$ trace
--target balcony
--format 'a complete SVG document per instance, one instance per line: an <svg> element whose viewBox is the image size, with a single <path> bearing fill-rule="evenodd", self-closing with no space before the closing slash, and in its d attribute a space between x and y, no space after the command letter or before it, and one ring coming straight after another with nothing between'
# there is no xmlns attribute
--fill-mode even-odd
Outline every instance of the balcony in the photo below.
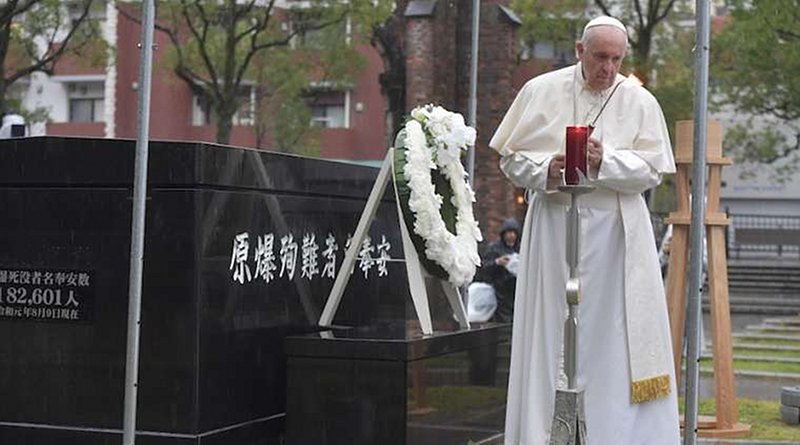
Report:
<svg viewBox="0 0 800 445"><path fill-rule="evenodd" d="M66 122L64 123L48 123L46 126L46 134L53 136L70 136L93 137L105 137L105 122Z"/></svg>

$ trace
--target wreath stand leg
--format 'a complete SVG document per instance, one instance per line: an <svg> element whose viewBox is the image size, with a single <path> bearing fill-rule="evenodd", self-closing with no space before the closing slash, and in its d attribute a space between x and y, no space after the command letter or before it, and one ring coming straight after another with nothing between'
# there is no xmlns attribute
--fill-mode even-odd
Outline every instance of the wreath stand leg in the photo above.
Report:
<svg viewBox="0 0 800 445"><path fill-rule="evenodd" d="M403 245L403 250L405 255L406 269L410 293L421 328L424 334L432 334L433 331L428 299L427 290L425 286L425 273L402 216L402 212L396 192L397 210Z"/></svg>
<svg viewBox="0 0 800 445"><path fill-rule="evenodd" d="M463 329L468 329L470 328L465 307L463 303L464 300L458 287L449 282L443 280L439 280L442 286L444 292L460 326Z"/></svg>
<svg viewBox="0 0 800 445"><path fill-rule="evenodd" d="M340 303L345 288L348 282L356 260L359 247L366 237L382 197L389 182L392 169L394 154L394 149L390 147L383 162L377 178L358 223L357 227L339 270L319 321L319 326L330 326ZM423 333L427 335L432 334L433 330L425 282L425 278L427 274L421 264L404 221L398 198L395 191L395 196L398 209L398 222L400 226L405 257L407 276L412 299ZM469 329L466 313L458 290L453 284L437 278L441 285L461 328Z"/></svg>

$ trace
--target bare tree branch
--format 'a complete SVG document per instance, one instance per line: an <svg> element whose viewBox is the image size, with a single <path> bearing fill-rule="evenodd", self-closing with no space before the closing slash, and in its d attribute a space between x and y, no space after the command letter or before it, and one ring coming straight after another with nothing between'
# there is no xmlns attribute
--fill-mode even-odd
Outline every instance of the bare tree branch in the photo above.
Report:
<svg viewBox="0 0 800 445"><path fill-rule="evenodd" d="M36 0L27 0L20 6L18 0L9 0L6 4L0 11L0 23L10 23L13 19L15 17L25 13L39 2Z"/></svg>
<svg viewBox="0 0 800 445"><path fill-rule="evenodd" d="M640 0L639 2L638 0L633 2L638 22L636 27L638 28L636 29L641 29L644 25L645 21L644 19L644 15L641 7Z"/></svg>
<svg viewBox="0 0 800 445"><path fill-rule="evenodd" d="M241 85L248 77L253 75L254 61L259 60L262 53L274 48L289 47L295 37L303 32L313 32L341 23L354 8L368 6L363 0L352 0L345 5L340 2L319 2L322 8L318 9L312 8L300 8L305 12L320 12L319 16L313 14L314 21L287 30L278 28L275 24L283 22L286 15L275 11L276 0L228 0L211 2L200 0L176 0L164 4L170 10L174 30L167 31L177 57L174 69L177 76L187 83L195 94L202 95L208 99L216 120L218 142L228 142L233 120L241 100ZM300 88L293 79L292 94L299 95ZM285 12L290 15L294 9L290 7ZM303 53L298 53L301 62L304 57ZM269 64L268 59L264 59L264 64Z"/></svg>
<svg viewBox="0 0 800 445"><path fill-rule="evenodd" d="M210 23L206 9L202 5L200 0L194 0L193 5L196 15L191 12L185 0L181 0L182 5L181 10L184 21L197 44L198 51L204 67L209 74L209 78L203 83L209 88L216 98L220 97L222 94L218 86L218 73L209 53L207 45L209 44L208 39ZM181 64L183 69L192 74L195 79L202 80L201 76L196 74L186 66L185 61ZM199 19L201 23L201 30L198 30L193 18Z"/></svg>
<svg viewBox="0 0 800 445"><path fill-rule="evenodd" d="M252 26L242 31L235 39L239 41L250 35L252 40L253 38L257 38L259 33L266 30L270 22L270 18L272 17L272 12L275 0L271 0L269 4L266 7L264 12L260 15L262 19L256 19Z"/></svg>
<svg viewBox="0 0 800 445"><path fill-rule="evenodd" d="M655 17L655 22L660 22L667 18L669 14L673 9L676 2L676 0L670 0L669 2L662 12Z"/></svg>
<svg viewBox="0 0 800 445"><path fill-rule="evenodd" d="M595 0L595 5L599 7L603 13L604 14L608 16L612 16L612 15L609 8L603 0Z"/></svg>
<svg viewBox="0 0 800 445"><path fill-rule="evenodd" d="M40 56L35 53L31 55L33 62L26 67L17 70L6 78L6 84L11 84L19 79L37 71L52 75L55 63L66 51L70 42L86 20L89 15L93 0L87 0L84 5L84 8L79 17L73 21L71 26L63 40L56 46L55 41L57 34L57 29L52 31L50 35L47 39L47 50L44 55ZM29 8L33 6L28 4L35 1L31 0L21 6Z"/></svg>

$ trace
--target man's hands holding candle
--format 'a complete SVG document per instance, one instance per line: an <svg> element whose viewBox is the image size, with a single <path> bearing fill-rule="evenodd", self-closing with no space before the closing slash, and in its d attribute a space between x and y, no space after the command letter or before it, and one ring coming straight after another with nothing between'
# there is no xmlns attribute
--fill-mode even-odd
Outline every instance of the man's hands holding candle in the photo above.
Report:
<svg viewBox="0 0 800 445"><path fill-rule="evenodd" d="M587 144L587 163L591 171L597 172L600 168L602 161L603 152L603 148L602 144L599 140L589 137Z"/></svg>
<svg viewBox="0 0 800 445"><path fill-rule="evenodd" d="M555 154L551 159L548 170L548 178L552 180L556 180L560 181L562 175L561 171L565 168L566 163L565 159L565 155L561 154Z"/></svg>
<svg viewBox="0 0 800 445"><path fill-rule="evenodd" d="M591 171L597 172L600 168L602 162L603 150L602 143L597 139L590 137L587 142L587 163ZM548 170L548 178L552 180L560 180L562 175L562 170L566 167L565 155L561 154L555 154L551 159Z"/></svg>

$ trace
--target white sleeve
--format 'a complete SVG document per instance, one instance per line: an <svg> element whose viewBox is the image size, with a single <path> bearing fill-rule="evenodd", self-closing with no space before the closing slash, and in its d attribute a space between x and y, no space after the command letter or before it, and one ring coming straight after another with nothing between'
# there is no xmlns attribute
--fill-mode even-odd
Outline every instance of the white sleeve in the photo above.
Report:
<svg viewBox="0 0 800 445"><path fill-rule="evenodd" d="M643 159L633 152L628 150L610 150L604 152L602 162L594 180L597 184L621 193L641 193L658 185L663 177Z"/></svg>
<svg viewBox="0 0 800 445"><path fill-rule="evenodd" d="M519 152L515 152L501 157L500 168L504 173L516 186L539 191L555 191L559 182L548 178L549 165L553 155L548 156L541 162L535 162Z"/></svg>

